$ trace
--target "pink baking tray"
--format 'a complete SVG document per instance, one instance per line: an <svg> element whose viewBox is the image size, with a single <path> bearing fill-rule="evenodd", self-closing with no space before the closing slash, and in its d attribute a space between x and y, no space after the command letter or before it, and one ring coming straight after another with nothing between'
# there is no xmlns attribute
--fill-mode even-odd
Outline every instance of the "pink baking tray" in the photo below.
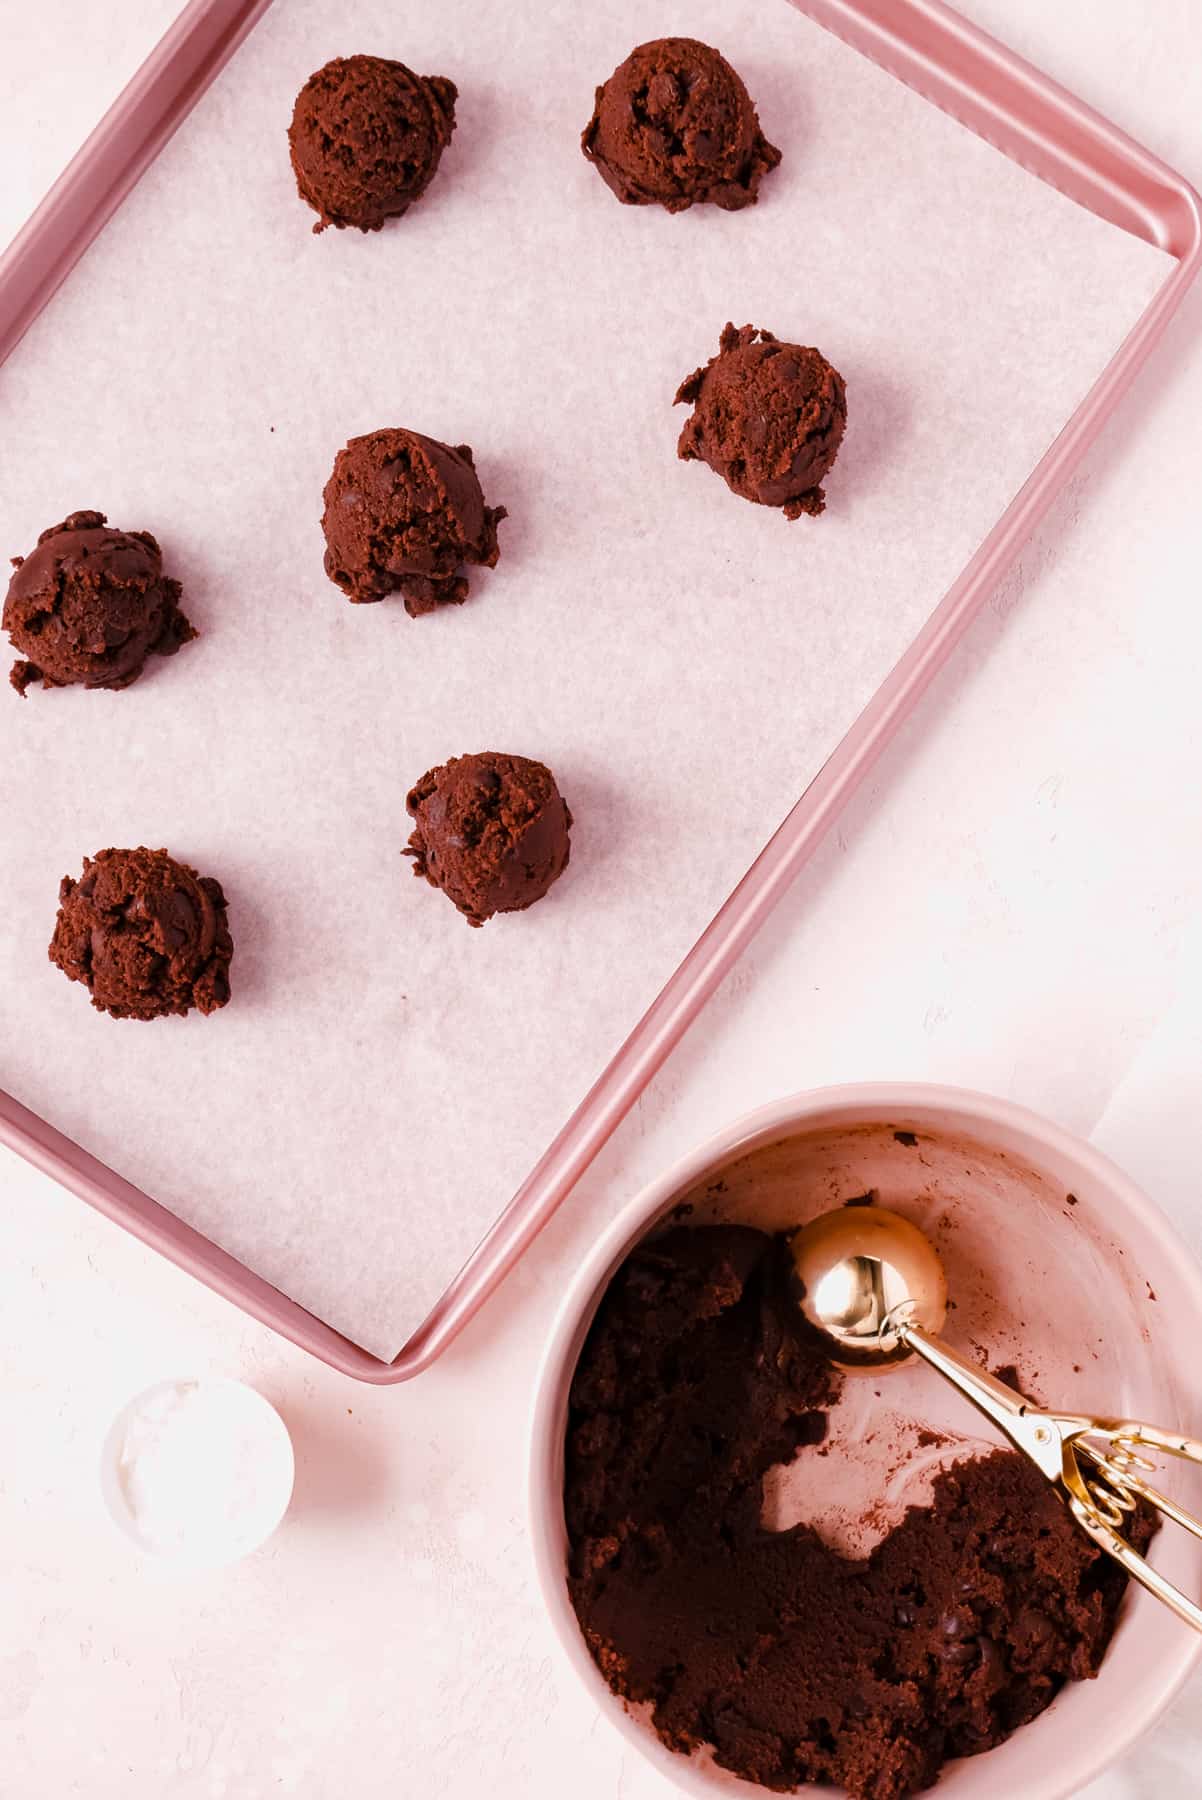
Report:
<svg viewBox="0 0 1202 1800"><path fill-rule="evenodd" d="M508 1273L641 1094L765 920L942 665L1140 369L1202 265L1202 201L1185 180L1104 118L937 0L796 0L799 9L1070 199L1175 257L1175 267L1090 391L883 683L419 1328L391 1363L379 1360L307 1311L21 1104L0 1091L0 1141L257 1319L348 1375L378 1384L402 1381L430 1366ZM0 261L0 363L10 351L269 4L271 0L191 0Z"/></svg>

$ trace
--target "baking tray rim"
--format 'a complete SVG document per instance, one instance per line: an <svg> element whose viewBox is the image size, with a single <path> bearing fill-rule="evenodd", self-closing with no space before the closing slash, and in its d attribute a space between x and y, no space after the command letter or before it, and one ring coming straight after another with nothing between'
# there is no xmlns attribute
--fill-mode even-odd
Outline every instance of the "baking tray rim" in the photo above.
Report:
<svg viewBox="0 0 1202 1800"><path fill-rule="evenodd" d="M775 906L861 781L918 702L1139 371L1202 266L1202 201L1186 179L1056 82L938 0L790 0L798 9L1069 198L1167 252L1176 264L1060 433L848 731L418 1328L391 1362L382 1360L303 1307L1 1089L0 1142L249 1315L343 1374L381 1386L409 1379L432 1364L511 1270L642 1093ZM0 364L268 5L268 0L190 0L0 260Z"/></svg>

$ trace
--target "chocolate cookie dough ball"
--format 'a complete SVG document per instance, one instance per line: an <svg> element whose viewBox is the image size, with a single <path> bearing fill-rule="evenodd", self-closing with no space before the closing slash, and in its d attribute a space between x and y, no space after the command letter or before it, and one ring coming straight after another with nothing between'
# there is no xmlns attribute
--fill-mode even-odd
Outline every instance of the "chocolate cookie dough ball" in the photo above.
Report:
<svg viewBox="0 0 1202 1800"><path fill-rule="evenodd" d="M388 217L400 217L428 188L455 126L456 84L443 77L419 77L402 63L374 56L360 55L333 59L309 78L296 99L288 137L299 194L319 215L315 233L330 225L378 231Z"/></svg>
<svg viewBox="0 0 1202 1800"><path fill-rule="evenodd" d="M164 576L159 545L150 533L109 530L103 513L81 510L41 533L35 550L26 558L16 558L3 611L3 626L23 658L13 665L9 679L20 695L39 679L46 688L78 684L91 688L123 689L139 677L150 654L169 655L197 635L179 607L180 583Z"/></svg>
<svg viewBox="0 0 1202 1800"><path fill-rule="evenodd" d="M469 583L458 571L463 563L494 567L499 557L496 526L506 515L505 507L486 507L469 445L451 446L405 429L387 428L351 440L338 455L324 493L325 571L353 603L373 602L400 591L410 617L428 613L440 605L460 604L468 597Z"/></svg>
<svg viewBox="0 0 1202 1800"><path fill-rule="evenodd" d="M87 985L94 1007L115 1017L146 1020L173 1014L183 1015L194 1007L206 1015L225 1005L230 997L229 969L233 952L224 894L218 882L171 858L165 850L108 848L85 860L79 880L64 877L60 887L60 905L49 957L70 979Z"/></svg>
<svg viewBox="0 0 1202 1800"><path fill-rule="evenodd" d="M672 37L639 45L596 92L594 113L582 136L582 150L620 201L627 204L658 204L675 213L703 201L734 211L755 203L763 175L779 163L782 155L762 134L755 107L739 75L717 51L695 39Z"/></svg>
<svg viewBox="0 0 1202 1800"><path fill-rule="evenodd" d="M569 863L572 816L548 767L537 761L490 751L455 758L425 774L407 796L407 811L416 823L405 854L414 858L414 873L445 893L472 926L479 926L498 912L522 911L544 896Z"/></svg>
<svg viewBox="0 0 1202 1800"><path fill-rule="evenodd" d="M818 350L776 340L771 333L746 326L737 331L729 322L721 334L719 354L691 375L677 391L676 403L694 403L695 411L679 435L678 457L704 460L740 496L760 504L782 508L787 519L822 513L826 499L820 484L835 461L846 425L846 391L843 379Z"/></svg>

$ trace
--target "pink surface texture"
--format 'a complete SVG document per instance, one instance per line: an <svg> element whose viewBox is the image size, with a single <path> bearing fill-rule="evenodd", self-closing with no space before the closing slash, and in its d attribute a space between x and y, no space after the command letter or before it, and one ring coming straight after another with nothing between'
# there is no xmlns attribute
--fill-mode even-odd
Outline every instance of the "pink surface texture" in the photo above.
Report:
<svg viewBox="0 0 1202 1800"><path fill-rule="evenodd" d="M617 208L575 148L591 97L579 71L603 77L633 42L664 30L659 9L625 0L600 17L556 4L515 21L452 0L409 28L407 60L460 83L460 127L434 189L401 225L368 240L331 232L315 241L292 190L281 135L296 88L335 47L325 8L304 3L270 12L4 369L6 411L23 453L5 486L5 549L26 552L40 527L85 504L158 535L203 637L126 695L55 693L0 707L12 892L0 936L8 1034L3 1139L252 1312L348 1372L388 1382L426 1366L513 1263L699 1012L947 654L1132 377L1197 269L1198 203L1181 178L940 6L813 4L813 16L1064 192L1039 182L784 6L698 4L687 28L729 49L785 156L753 214L682 216ZM387 422L473 443L489 501L508 505L500 563L461 613L411 624L396 606L350 610L320 573L319 489L344 438ZM233 901L235 1003L222 1016L141 1030L101 1018L42 961L59 877L104 843L160 842L223 880ZM672 392L731 316L822 346L848 380L850 425L823 520L795 524L733 500L707 471L675 464ZM404 790L430 762L486 746L550 761L578 818L571 871L537 911L474 933L400 865ZM0 342L11 343L61 269L62 243L37 227L0 265ZM132 142L120 166L83 154L73 197L85 236L137 175ZM362 0L343 21L361 49L389 51L389 8ZM766 831L804 787L805 796L740 882ZM142 123L160 142L176 116L162 103ZM625 1047L582 1101L589 1079L633 1025Z"/></svg>

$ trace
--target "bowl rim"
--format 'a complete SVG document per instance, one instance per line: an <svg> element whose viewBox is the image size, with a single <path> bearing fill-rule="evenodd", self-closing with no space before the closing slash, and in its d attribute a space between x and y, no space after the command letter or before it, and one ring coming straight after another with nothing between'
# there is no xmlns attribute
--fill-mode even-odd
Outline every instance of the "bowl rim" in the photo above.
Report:
<svg viewBox="0 0 1202 1800"><path fill-rule="evenodd" d="M577 1335L599 1301L602 1287L624 1256L660 1218L670 1202L715 1163L751 1150L781 1134L861 1118L902 1119L931 1110L947 1115L988 1143L991 1130L1015 1134L1068 1161L1119 1201L1176 1267L1202 1315L1202 1266L1159 1206L1120 1167L1088 1141L1024 1105L956 1084L874 1081L801 1089L739 1116L682 1155L623 1204L576 1269L556 1312L538 1363L528 1433L527 1514L530 1546L538 1588L560 1655L613 1728L681 1792L713 1791L694 1774L692 1761L669 1750L611 1691L589 1654L568 1597L565 1570L551 1549L562 1522L562 1437L560 1411L578 1349ZM1202 1637L1182 1629L1178 1646L1166 1654L1165 1678L1154 1704L1104 1734L1078 1735L1079 1761L1027 1800L1068 1800L1120 1758L1170 1705L1202 1655ZM813 1791L837 1796L841 1790L824 1787ZM749 1794L760 1790L745 1782Z"/></svg>

